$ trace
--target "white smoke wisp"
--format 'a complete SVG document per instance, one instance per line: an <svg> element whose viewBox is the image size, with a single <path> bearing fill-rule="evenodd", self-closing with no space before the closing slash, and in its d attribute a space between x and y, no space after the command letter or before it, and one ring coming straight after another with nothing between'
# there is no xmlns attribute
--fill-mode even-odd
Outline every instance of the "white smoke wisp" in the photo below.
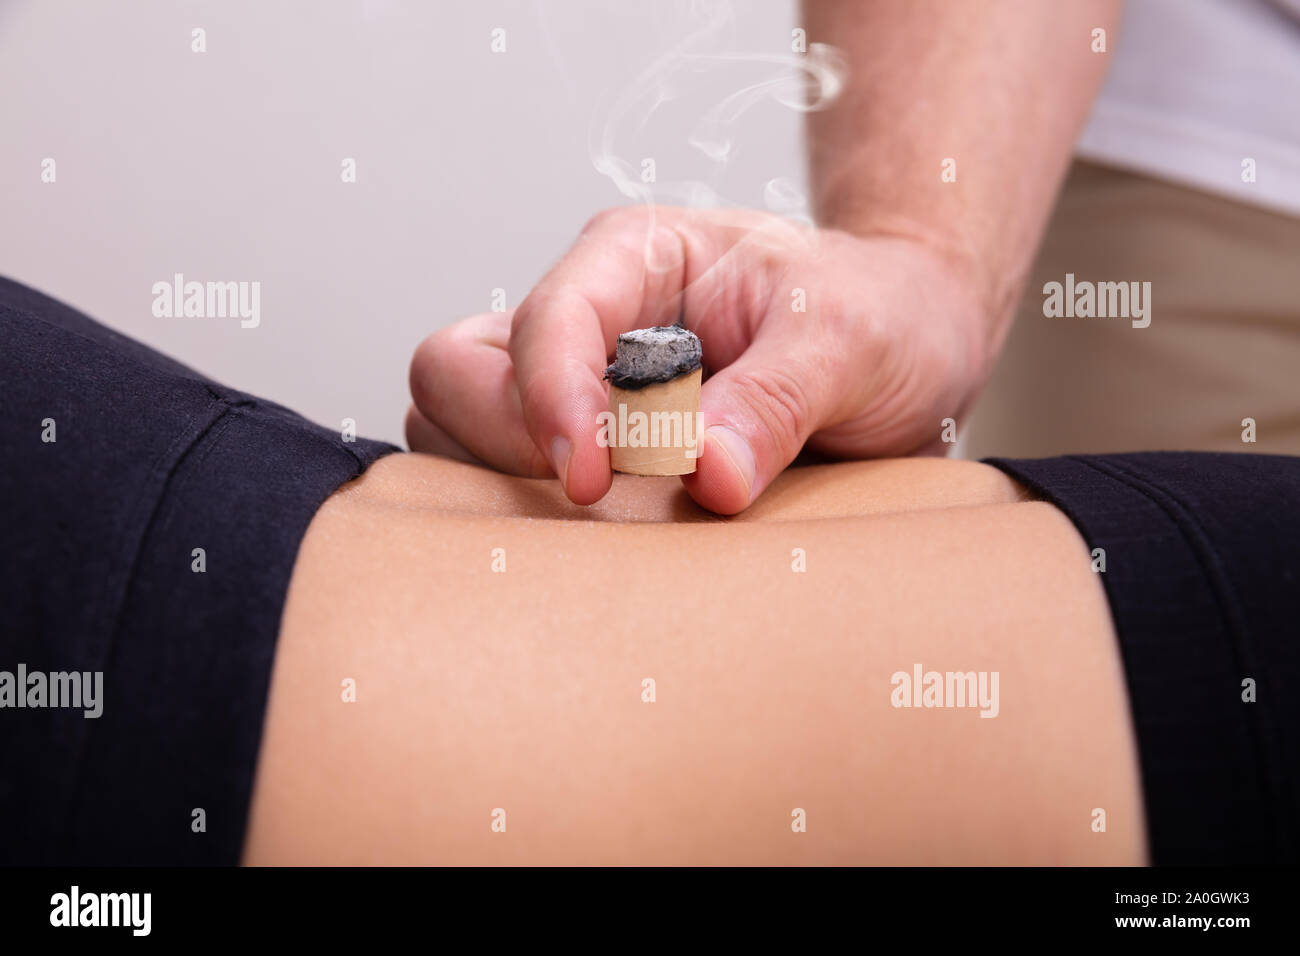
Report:
<svg viewBox="0 0 1300 956"><path fill-rule="evenodd" d="M742 119L759 105L771 103L801 113L824 109L833 103L843 88L847 72L845 60L835 47L818 43L809 44L805 53L781 54L739 51L727 48L735 18L727 4L717 4L705 25L655 60L618 95L603 120L592 125L588 151L594 167L624 195L649 209L647 243L655 227L655 205L675 205L695 210L764 208L774 214L753 230L747 240L779 244L794 243L811 249L816 237L805 193L792 177L775 170L759 194L736 201L720 193L718 183L739 149ZM656 175L646 176L643 156L634 151L635 140L671 104L698 110L688 118L691 130L685 137L688 153L702 158L705 174L693 178L661 179ZM716 87L733 71L758 67L763 76L718 97ZM708 97L709 107L699 111L695 104Z"/></svg>

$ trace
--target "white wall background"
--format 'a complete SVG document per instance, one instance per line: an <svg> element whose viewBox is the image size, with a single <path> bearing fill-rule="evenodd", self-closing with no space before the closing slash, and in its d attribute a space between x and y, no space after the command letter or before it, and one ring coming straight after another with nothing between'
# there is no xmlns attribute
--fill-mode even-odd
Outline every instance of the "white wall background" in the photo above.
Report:
<svg viewBox="0 0 1300 956"><path fill-rule="evenodd" d="M355 417L360 434L401 442L409 354L426 333L461 316L487 310L498 286L514 306L597 209L629 201L592 165L587 142L635 76L721 10L730 26L709 41L713 49L788 55L796 11L791 0L737 3L732 12L710 0L618 0L559 2L340 0L177 1L11 0L0 13L0 273L33 286L229 384L280 401L329 426ZM738 204L762 206L764 182L779 176L804 183L800 116L774 103L761 103L736 122L733 159L722 170L687 143L692 118L753 79L738 73L675 77L676 111L628 137L627 161L653 156L660 180L704 179ZM261 282L261 326L242 330L237 319L153 317L151 286L177 272L191 279ZM344 156L356 158L359 182L345 185L339 177ZM191 52L191 30L206 30L207 53ZM41 183L41 162L56 159L57 182ZM491 52L492 29L506 30L506 53Z"/></svg>

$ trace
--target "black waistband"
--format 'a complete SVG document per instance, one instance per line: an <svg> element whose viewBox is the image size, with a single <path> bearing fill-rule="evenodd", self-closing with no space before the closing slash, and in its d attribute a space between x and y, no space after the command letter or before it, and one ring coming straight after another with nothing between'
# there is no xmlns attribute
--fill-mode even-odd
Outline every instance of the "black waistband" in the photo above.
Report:
<svg viewBox="0 0 1300 956"><path fill-rule="evenodd" d="M1101 574L1121 647L1139 750L1152 858L1158 864L1297 862L1297 730L1300 726L1300 697L1293 692L1300 664L1295 597L1300 591L1300 457L1167 452L1028 460L989 460L1064 511L1076 525L1091 550L1102 549L1106 569Z"/></svg>

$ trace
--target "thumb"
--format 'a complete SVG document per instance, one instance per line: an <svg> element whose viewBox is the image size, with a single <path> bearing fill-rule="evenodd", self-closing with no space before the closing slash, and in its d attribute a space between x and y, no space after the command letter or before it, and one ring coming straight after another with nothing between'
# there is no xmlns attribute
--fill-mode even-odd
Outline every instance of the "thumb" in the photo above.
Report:
<svg viewBox="0 0 1300 956"><path fill-rule="evenodd" d="M750 505L770 483L796 457L809 436L818 430L831 412L830 401L834 391L825 359L815 360L807 347L785 341L764 343L760 340L730 365L713 375L703 386L700 408L705 430L703 448L695 474L682 477L685 488L698 505L720 514L736 514Z"/></svg>

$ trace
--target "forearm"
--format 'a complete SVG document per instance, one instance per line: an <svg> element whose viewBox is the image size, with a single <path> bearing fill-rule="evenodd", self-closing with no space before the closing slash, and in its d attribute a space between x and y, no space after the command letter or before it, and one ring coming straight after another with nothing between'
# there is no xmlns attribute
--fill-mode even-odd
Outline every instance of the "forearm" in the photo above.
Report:
<svg viewBox="0 0 1300 956"><path fill-rule="evenodd" d="M811 172L816 213L821 224L859 234L893 234L922 239L947 254L978 283L987 325L985 341L994 352L1004 331L1076 140L1104 73L1109 57L1091 51L1091 30L1100 27L1112 34L1120 0L1076 0L1067 4L1033 0L984 0L974 3L939 0L804 0L803 20L810 41L833 44L844 53L850 71L841 97L828 109L809 114Z"/></svg>

